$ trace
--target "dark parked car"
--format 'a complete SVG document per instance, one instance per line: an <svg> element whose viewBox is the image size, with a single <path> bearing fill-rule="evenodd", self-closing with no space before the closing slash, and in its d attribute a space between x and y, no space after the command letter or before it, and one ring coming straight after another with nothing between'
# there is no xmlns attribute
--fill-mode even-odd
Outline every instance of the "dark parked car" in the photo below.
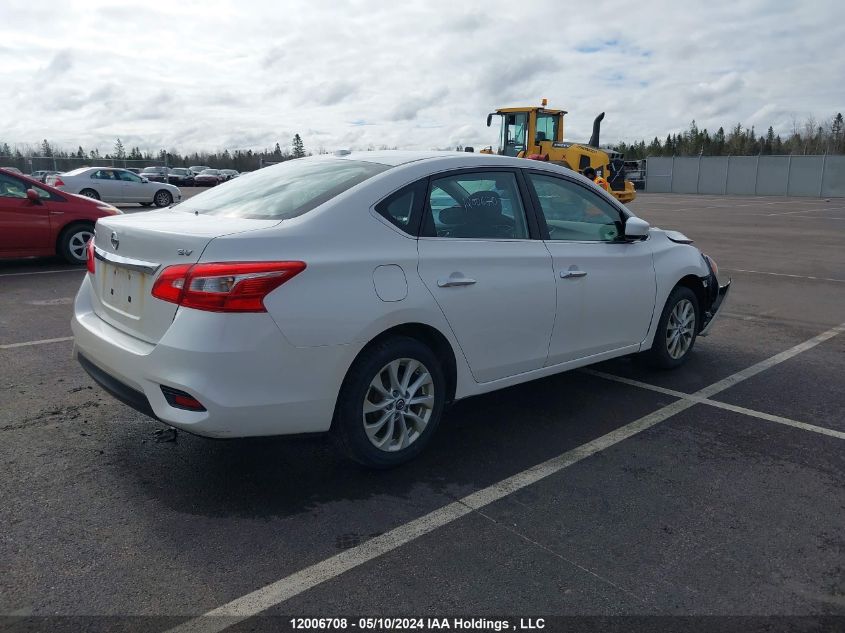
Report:
<svg viewBox="0 0 845 633"><path fill-rule="evenodd" d="M197 186L214 186L226 180L224 175L218 169L207 169L194 177L194 181Z"/></svg>
<svg viewBox="0 0 845 633"><path fill-rule="evenodd" d="M194 186L194 174L189 168L170 168L168 175L168 183L179 186Z"/></svg>
<svg viewBox="0 0 845 633"><path fill-rule="evenodd" d="M168 168L159 166L145 167L141 172L140 176L154 182L167 182L168 176Z"/></svg>

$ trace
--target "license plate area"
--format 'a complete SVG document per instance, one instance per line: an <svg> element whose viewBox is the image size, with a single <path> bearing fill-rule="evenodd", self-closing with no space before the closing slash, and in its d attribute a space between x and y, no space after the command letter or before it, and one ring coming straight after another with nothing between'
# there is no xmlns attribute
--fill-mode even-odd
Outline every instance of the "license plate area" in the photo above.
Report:
<svg viewBox="0 0 845 633"><path fill-rule="evenodd" d="M135 319L140 318L147 289L148 276L140 272L106 263L102 266L101 295L103 304L122 315Z"/></svg>

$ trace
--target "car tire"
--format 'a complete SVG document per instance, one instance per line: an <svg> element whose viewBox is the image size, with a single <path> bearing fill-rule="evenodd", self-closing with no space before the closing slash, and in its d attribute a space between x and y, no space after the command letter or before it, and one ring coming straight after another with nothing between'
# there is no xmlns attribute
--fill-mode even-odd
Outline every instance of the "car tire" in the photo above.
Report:
<svg viewBox="0 0 845 633"><path fill-rule="evenodd" d="M100 196L96 190L88 188L86 188L80 191L80 195L91 198L97 200L101 200Z"/></svg>
<svg viewBox="0 0 845 633"><path fill-rule="evenodd" d="M88 242L94 235L94 225L86 223L77 223L64 228L59 237L57 246L58 254L69 263L78 265L85 264L87 259L87 248Z"/></svg>
<svg viewBox="0 0 845 633"><path fill-rule="evenodd" d="M438 359L429 347L414 338L398 336L383 340L364 350L350 368L341 387L332 424L332 432L342 451L355 461L369 468L380 469L395 467L412 459L425 449L439 424L445 403L446 381Z"/></svg>
<svg viewBox="0 0 845 633"><path fill-rule="evenodd" d="M172 194L168 191L164 190L158 190L154 196L153 201L156 207L161 208L169 206L173 203L173 198Z"/></svg>
<svg viewBox="0 0 845 633"><path fill-rule="evenodd" d="M644 352L644 358L650 366L662 369L671 369L679 366L685 362L693 348L699 330L700 312L697 296L692 290L684 286L677 286L669 296L660 317L651 350Z"/></svg>

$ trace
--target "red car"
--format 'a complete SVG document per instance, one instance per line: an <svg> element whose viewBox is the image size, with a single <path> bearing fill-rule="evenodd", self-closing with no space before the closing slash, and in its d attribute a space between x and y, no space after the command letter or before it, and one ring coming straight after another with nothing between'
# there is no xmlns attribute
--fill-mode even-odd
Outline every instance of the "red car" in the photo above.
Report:
<svg viewBox="0 0 845 633"><path fill-rule="evenodd" d="M70 263L85 264L87 243L93 235L95 222L100 218L122 213L119 209L101 201L61 191L29 177L0 168L0 258L10 258L59 255Z"/></svg>

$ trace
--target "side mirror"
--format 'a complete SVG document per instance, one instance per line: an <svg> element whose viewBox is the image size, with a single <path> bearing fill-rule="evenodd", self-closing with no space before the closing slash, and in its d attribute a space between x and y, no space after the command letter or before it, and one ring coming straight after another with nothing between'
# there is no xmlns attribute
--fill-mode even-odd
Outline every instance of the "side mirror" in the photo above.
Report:
<svg viewBox="0 0 845 633"><path fill-rule="evenodd" d="M493 113L489 113L487 116L487 120L486 121L487 127L489 127L491 126Z"/></svg>
<svg viewBox="0 0 845 633"><path fill-rule="evenodd" d="M145 177L141 177L142 184L143 183L147 183L150 181Z"/></svg>
<svg viewBox="0 0 845 633"><path fill-rule="evenodd" d="M28 200L34 204L40 204L42 203L41 199L39 195L35 190L30 188L26 190L26 196Z"/></svg>
<svg viewBox="0 0 845 633"><path fill-rule="evenodd" d="M650 226L649 223L642 219L631 215L625 222L625 239L645 239L648 235Z"/></svg>

